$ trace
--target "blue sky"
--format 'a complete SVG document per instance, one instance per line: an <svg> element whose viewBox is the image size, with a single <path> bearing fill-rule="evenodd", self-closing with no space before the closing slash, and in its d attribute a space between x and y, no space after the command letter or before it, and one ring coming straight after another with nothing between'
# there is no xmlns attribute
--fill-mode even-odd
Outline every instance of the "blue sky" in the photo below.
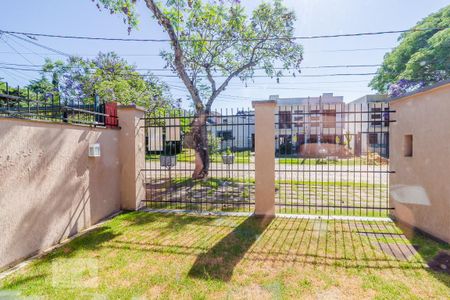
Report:
<svg viewBox="0 0 450 300"><path fill-rule="evenodd" d="M285 0L285 4L297 13L296 35L315 35L396 30L408 29L424 17L449 4L447 0ZM107 11L100 12L90 0L43 0L39 1L15 0L2 3L2 17L0 21L0 29L7 30L56 34L144 38L167 38L141 1L138 6L141 22L138 30L134 30L128 37L127 29L119 16L110 15ZM346 103L364 95L373 93L367 85L372 76L330 77L302 78L282 78L280 84L269 78L257 78L246 87L237 79L233 80L230 86L217 101L215 108L230 107L238 108L250 106L252 100L267 99L269 95L277 94L283 97L317 96L325 92L332 92L336 95L344 96ZM304 57L303 66L370 64L380 64L385 53L397 44L398 33L388 35L299 41L304 47ZM165 63L158 56L159 50L168 46L164 43L120 42L70 40L48 38L39 38L37 42L64 52L92 58L98 52L114 51L136 65L140 68L163 68ZM0 63L42 64L46 56L55 59L62 57L51 55L49 51L10 37L3 37L14 49L0 39ZM39 73L0 69L0 77L14 85L24 85L31 79L38 77ZM303 74L360 73L368 73L376 71L376 67L362 68L310 69L303 69ZM175 97L184 98L187 93L179 79L175 78L162 78L172 87L172 92ZM261 0L241 0L250 10L258 4ZM169 74L169 72L154 72L160 74Z"/></svg>

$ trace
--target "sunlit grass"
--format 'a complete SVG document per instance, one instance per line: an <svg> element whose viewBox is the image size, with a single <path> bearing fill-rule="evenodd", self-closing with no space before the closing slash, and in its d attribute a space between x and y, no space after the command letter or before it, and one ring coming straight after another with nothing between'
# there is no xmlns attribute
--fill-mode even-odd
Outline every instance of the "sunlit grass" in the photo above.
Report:
<svg viewBox="0 0 450 300"><path fill-rule="evenodd" d="M291 157L285 157L283 158L278 158L277 162L282 165L300 165L309 166L328 167L339 166L356 167L378 166L386 166L384 159L379 161L366 158L368 157L360 157L338 158L334 159L320 158L313 158Z"/></svg>
<svg viewBox="0 0 450 300"><path fill-rule="evenodd" d="M198 299L211 298L218 299L251 298L255 299L308 298L353 298L398 299L435 298L446 299L450 293L450 276L443 273L437 273L425 268L424 263L442 249L449 249L448 245L435 242L422 236L416 236L410 242L393 223L276 218L272 220L259 218L153 214L142 212L134 212L121 215L25 267L0 282L1 295L37 296L47 299L90 299L94 298L129 299L133 297L154 298ZM382 251L380 247L386 244L392 249L397 249L401 256L394 256ZM418 253L411 252L411 243L418 246Z"/></svg>

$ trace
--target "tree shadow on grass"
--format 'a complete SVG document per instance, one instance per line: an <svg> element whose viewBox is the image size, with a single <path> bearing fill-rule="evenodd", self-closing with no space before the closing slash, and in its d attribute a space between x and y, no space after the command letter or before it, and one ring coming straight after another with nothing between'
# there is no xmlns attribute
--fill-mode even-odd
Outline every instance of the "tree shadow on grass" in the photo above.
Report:
<svg viewBox="0 0 450 300"><path fill-rule="evenodd" d="M70 258L76 255L79 251L84 250L95 250L103 244L122 234L113 231L109 226L105 225L105 226L98 227L88 231L77 237L68 243L48 253L42 257L42 259L36 261L35 264L38 265L48 263L53 260L61 257L66 258Z"/></svg>
<svg viewBox="0 0 450 300"><path fill-rule="evenodd" d="M225 237L212 247L209 251L198 256L195 262L189 271L188 276L201 279L215 279L223 281L228 281L231 279L234 269L250 248L269 225L274 218L268 217L263 217L251 216L243 222Z"/></svg>

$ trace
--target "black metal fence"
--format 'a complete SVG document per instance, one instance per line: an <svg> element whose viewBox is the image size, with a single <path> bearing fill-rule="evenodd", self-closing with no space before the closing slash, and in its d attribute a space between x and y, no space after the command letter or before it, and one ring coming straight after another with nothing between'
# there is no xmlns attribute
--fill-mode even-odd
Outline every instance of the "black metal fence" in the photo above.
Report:
<svg viewBox="0 0 450 300"><path fill-rule="evenodd" d="M210 161L209 174L205 179L193 180L192 175L195 168L196 155L192 135L193 122L196 117L195 113L181 110L165 111L149 114L145 118L146 145L147 149L145 173L146 185L146 198L144 202L146 207L156 209L173 209L223 211L253 211L255 202L254 193L254 112L246 110L235 110L231 109L211 112L205 125L207 131L208 141L208 149Z"/></svg>
<svg viewBox="0 0 450 300"><path fill-rule="evenodd" d="M276 111L275 138L275 160L276 208L278 213L368 216L387 216L390 210L388 198L389 186L389 129L393 113L387 104L382 102L359 104L330 104L317 102L300 105L278 106ZM235 211L253 211L255 202L254 136L255 130L254 115L253 111L236 111L230 110L211 113L205 126L207 128L211 163L208 178L201 180L192 179L196 158L191 133L195 114L184 111L163 112L145 116L145 126L147 151L145 172L146 184L145 206L152 208Z"/></svg>
<svg viewBox="0 0 450 300"><path fill-rule="evenodd" d="M117 108L116 103L104 103L96 95L90 98L67 101L62 100L56 93L38 93L26 88L14 87L9 86L8 83L0 82L0 116L29 119L34 119L58 122L96 126L118 127Z"/></svg>
<svg viewBox="0 0 450 300"><path fill-rule="evenodd" d="M388 197L389 185L389 126L392 121L392 112L387 103L379 102L352 104L336 103L331 104L319 102L298 105L278 106L276 116L276 204L277 212L303 214L370 216L387 216L390 210Z"/></svg>

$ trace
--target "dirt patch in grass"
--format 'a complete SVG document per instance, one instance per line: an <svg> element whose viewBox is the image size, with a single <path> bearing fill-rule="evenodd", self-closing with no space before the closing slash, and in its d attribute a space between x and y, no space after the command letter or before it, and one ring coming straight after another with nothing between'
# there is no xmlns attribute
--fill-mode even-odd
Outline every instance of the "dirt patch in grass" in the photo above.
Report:
<svg viewBox="0 0 450 300"><path fill-rule="evenodd" d="M318 300L336 300L343 299L344 295L340 289L333 287L333 288L326 290L318 294L317 297Z"/></svg>

